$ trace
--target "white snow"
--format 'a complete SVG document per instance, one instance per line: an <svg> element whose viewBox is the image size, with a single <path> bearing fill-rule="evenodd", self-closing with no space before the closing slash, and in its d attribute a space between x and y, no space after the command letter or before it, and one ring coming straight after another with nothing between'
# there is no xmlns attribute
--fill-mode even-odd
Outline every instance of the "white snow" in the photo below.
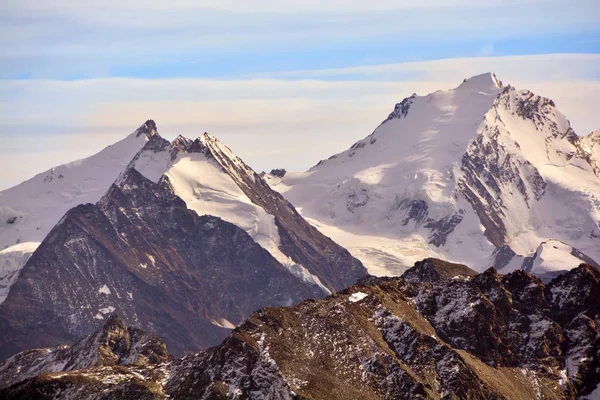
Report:
<svg viewBox="0 0 600 400"><path fill-rule="evenodd" d="M99 312L103 314L107 314L111 313L115 311L115 308L112 306L107 306L109 307L104 307L99 309Z"/></svg>
<svg viewBox="0 0 600 400"><path fill-rule="evenodd" d="M485 266L493 247L482 237L479 220L470 207L454 197L454 171L484 118L485 113L492 107L499 90L489 75L474 77L453 90L436 92L428 95L415 97L406 117L385 121L373 134L359 142L357 148L345 151L304 173L288 172L278 185L273 185L322 231L363 261L372 275L396 275L423 258L432 256ZM425 200L429 207L429 218L439 219L460 208L465 208L467 214L458 228L460 236L442 249L429 245L429 230L411 220L403 226L408 211L398 206L404 201ZM468 241L470 245L469 256L459 249L461 244Z"/></svg>
<svg viewBox="0 0 600 400"><path fill-rule="evenodd" d="M12 246L0 251L0 304L5 300L8 295L11 286L17 279L21 270L31 255L40 244L37 242L25 242Z"/></svg>
<svg viewBox="0 0 600 400"><path fill-rule="evenodd" d="M353 302L357 302L367 297L368 295L368 294L361 292L355 292L349 296L349 301Z"/></svg>
<svg viewBox="0 0 600 400"><path fill-rule="evenodd" d="M234 224L245 231L260 245L282 264L295 276L306 282L317 285L327 294L332 293L321 282L319 278L311 273L303 266L295 263L279 250L280 240L278 230L273 216L251 201L227 172L223 171L222 166L215 160L201 153L180 153L165 173L177 195L184 200L188 208L200 215L212 215ZM246 166L224 146L213 138L205 135L203 139L208 145L217 146L219 151L223 151L245 171Z"/></svg>
<svg viewBox="0 0 600 400"><path fill-rule="evenodd" d="M536 251L536 256L530 273L536 274L553 271L567 270L579 265L583 261L571 254L572 247L559 241L553 240L549 240L541 244Z"/></svg>
<svg viewBox="0 0 600 400"><path fill-rule="evenodd" d="M106 284L99 288L98 292L104 294L109 295L112 293Z"/></svg>
<svg viewBox="0 0 600 400"><path fill-rule="evenodd" d="M212 324L223 328L231 329L235 329L236 327L236 325L232 323L228 320L224 318L219 318L221 319L211 321Z"/></svg>

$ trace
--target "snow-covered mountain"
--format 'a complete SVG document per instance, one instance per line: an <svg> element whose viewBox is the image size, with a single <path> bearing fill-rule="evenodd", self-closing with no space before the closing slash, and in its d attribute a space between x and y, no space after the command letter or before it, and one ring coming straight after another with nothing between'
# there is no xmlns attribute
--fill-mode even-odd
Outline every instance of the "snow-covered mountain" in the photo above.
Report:
<svg viewBox="0 0 600 400"><path fill-rule="evenodd" d="M358 279L365 270L356 259L342 268L338 266L351 261L350 255L304 220L289 202L271 188L247 165L226 146L208 133L192 141L180 136L171 143L157 136L146 145L132 160L129 167L135 169L154 182L166 181L173 193L182 199L190 210L196 211L200 215L207 214L217 216L240 227L296 276L309 283L317 285L327 292L341 289Z"/></svg>
<svg viewBox="0 0 600 400"><path fill-rule="evenodd" d="M596 399L600 391L600 344L598 331L600 291L600 269L583 264L545 284L522 269L502 276L493 268L479 274L465 266L428 258L418 263L401 277L387 278L370 277L325 299L304 301L293 307L269 308L256 311L218 346L171 361L159 340L138 340L145 336L112 317L101 330L71 347L49 348L21 353L0 364L0 398L70 399L125 398L148 399L349 399Z"/></svg>
<svg viewBox="0 0 600 400"><path fill-rule="evenodd" d="M171 143L157 133L152 121L153 133L97 203L81 204L67 211L45 238L16 276L10 276L12 285L0 309L0 359L27 348L69 343L101 326L109 314L115 311L128 323L133 323L161 337L177 355L216 344L252 312L260 307L290 305L307 298L319 298L352 284L366 275L366 269L344 249L306 222L283 196L273 190L225 146L207 133L194 141L179 137Z"/></svg>
<svg viewBox="0 0 600 400"><path fill-rule="evenodd" d="M156 126L152 121L148 121L135 131L120 141L87 158L58 166L42 173L16 186L0 192L0 304L6 297L10 286L14 281L25 262L49 232L68 210L80 204L97 202L105 193L118 176L123 172L130 161L142 148L150 138L157 134Z"/></svg>
<svg viewBox="0 0 600 400"><path fill-rule="evenodd" d="M301 214L326 234L347 248L376 275L398 274L418 260L432 256L472 265L481 270L493 265L505 272L526 266L534 273L542 275L572 268L582 261L596 263L600 258L600 138L599 130L585 137L578 137L551 100L502 84L493 74L489 73L464 80L457 88L421 96L414 94L396 105L389 117L370 135L347 150L319 163L307 172L286 174L282 177L267 174L264 179L297 207ZM561 243L548 251L548 242Z"/></svg>

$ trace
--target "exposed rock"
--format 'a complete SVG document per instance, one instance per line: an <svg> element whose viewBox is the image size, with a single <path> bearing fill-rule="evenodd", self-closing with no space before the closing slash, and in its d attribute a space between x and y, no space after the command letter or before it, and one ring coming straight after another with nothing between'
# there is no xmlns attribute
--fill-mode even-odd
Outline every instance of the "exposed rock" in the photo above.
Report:
<svg viewBox="0 0 600 400"><path fill-rule="evenodd" d="M427 266L450 277L459 271L461 278L411 283L401 278L371 278L323 300L308 300L290 308L267 308L255 312L219 346L164 364L142 368L133 366L117 368L94 367L79 371L45 374L4 389L0 394L6 397L67 398L75 393L82 399L95 398L99 392L107 398L121 398L134 393L142 398L213 399L390 399L394 398L451 399L495 399L582 398L592 392L600 379L600 347L598 321L600 310L600 270L587 264L574 269L547 285L521 270L504 276L493 269L475 276L467 267L426 259L415 271Z"/></svg>
<svg viewBox="0 0 600 400"><path fill-rule="evenodd" d="M173 360L163 341L138 328L128 326L119 318L115 315L111 315L101 329L71 346L63 345L51 348L34 349L19 353L0 364L0 388L9 386L21 381L36 377L41 374L80 370L96 367L106 367L120 365L127 365L144 366L161 364Z"/></svg>
<svg viewBox="0 0 600 400"><path fill-rule="evenodd" d="M69 211L51 232L26 264L4 303L0 304L0 360L30 347L45 347L72 342L100 327L109 313L116 312L125 320L163 338L173 353L179 355L219 343L230 331L253 311L263 306L289 305L306 298L323 296L322 290L295 277L244 231L236 226L213 216L200 216L188 209L182 200L170 192L168 179L163 179L157 184L145 178L134 169L129 169L118 185L114 185L97 205L81 205Z"/></svg>
<svg viewBox="0 0 600 400"><path fill-rule="evenodd" d="M209 152L238 185L253 203L261 207L275 218L275 222L281 241L280 250L295 262L303 266L312 274L318 277L324 285L333 291L342 289L354 283L359 279L367 275L365 267L345 249L323 234L306 221L288 201L279 193L275 191L257 174L240 159L233 154L230 149L210 135L204 134L202 142ZM356 201L365 203L369 200L361 198Z"/></svg>
<svg viewBox="0 0 600 400"><path fill-rule="evenodd" d="M273 169L270 171L270 175L271 175L282 178L283 177L284 177L287 171L285 169L281 168L282 169Z"/></svg>

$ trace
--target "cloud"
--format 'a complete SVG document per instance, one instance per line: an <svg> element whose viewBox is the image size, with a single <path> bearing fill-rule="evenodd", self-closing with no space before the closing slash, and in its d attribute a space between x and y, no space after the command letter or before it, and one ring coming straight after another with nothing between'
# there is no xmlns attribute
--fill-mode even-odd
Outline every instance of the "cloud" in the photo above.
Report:
<svg viewBox="0 0 600 400"><path fill-rule="evenodd" d="M600 126L596 111L600 108L600 78L597 71L599 55L547 55L537 56L472 58L327 70L290 72L271 79L260 77L232 80L198 79L149 79L115 78L68 81L38 80L0 80L0 172L0 185L9 186L57 164L91 154L123 137L149 118L156 119L161 134L170 139L181 133L192 138L207 130L220 138L258 171L282 166L290 170L306 169L321 159L344 150L354 142L371 133L399 101L415 92L422 94L457 86L463 78L486 71L495 71L504 82L552 98L571 121L576 131L582 135Z"/></svg>
<svg viewBox="0 0 600 400"><path fill-rule="evenodd" d="M594 45L580 43L598 33L595 1L523 0L501 1L442 0L419 2L381 0L362 2L342 0L316 1L227 1L221 2L177 0L173 1L74 1L4 0L0 6L0 78L24 77L66 79L78 77L137 76L169 77L184 76L235 76L240 73L267 72L290 69L356 65L371 60L376 63L478 55L483 46L492 42L497 53L530 51L526 43L543 44L554 51L581 51ZM572 39L564 43L555 38L567 36Z"/></svg>

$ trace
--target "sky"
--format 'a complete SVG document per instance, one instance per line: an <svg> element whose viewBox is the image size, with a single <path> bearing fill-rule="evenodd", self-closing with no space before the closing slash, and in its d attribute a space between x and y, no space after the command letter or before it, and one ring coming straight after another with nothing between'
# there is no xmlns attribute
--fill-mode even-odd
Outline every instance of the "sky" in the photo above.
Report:
<svg viewBox="0 0 600 400"><path fill-rule="evenodd" d="M504 82L552 98L581 136L600 127L600 6L597 0L487 0L358 1L340 0L235 0L207 1L107 0L1 0L0 9L0 191L53 166L93 154L131 132L148 119L154 119L162 136L170 139L180 134L193 138L208 130L258 171L281 167L302 171L371 133L403 97L456 87L464 78L491 70Z"/></svg>

